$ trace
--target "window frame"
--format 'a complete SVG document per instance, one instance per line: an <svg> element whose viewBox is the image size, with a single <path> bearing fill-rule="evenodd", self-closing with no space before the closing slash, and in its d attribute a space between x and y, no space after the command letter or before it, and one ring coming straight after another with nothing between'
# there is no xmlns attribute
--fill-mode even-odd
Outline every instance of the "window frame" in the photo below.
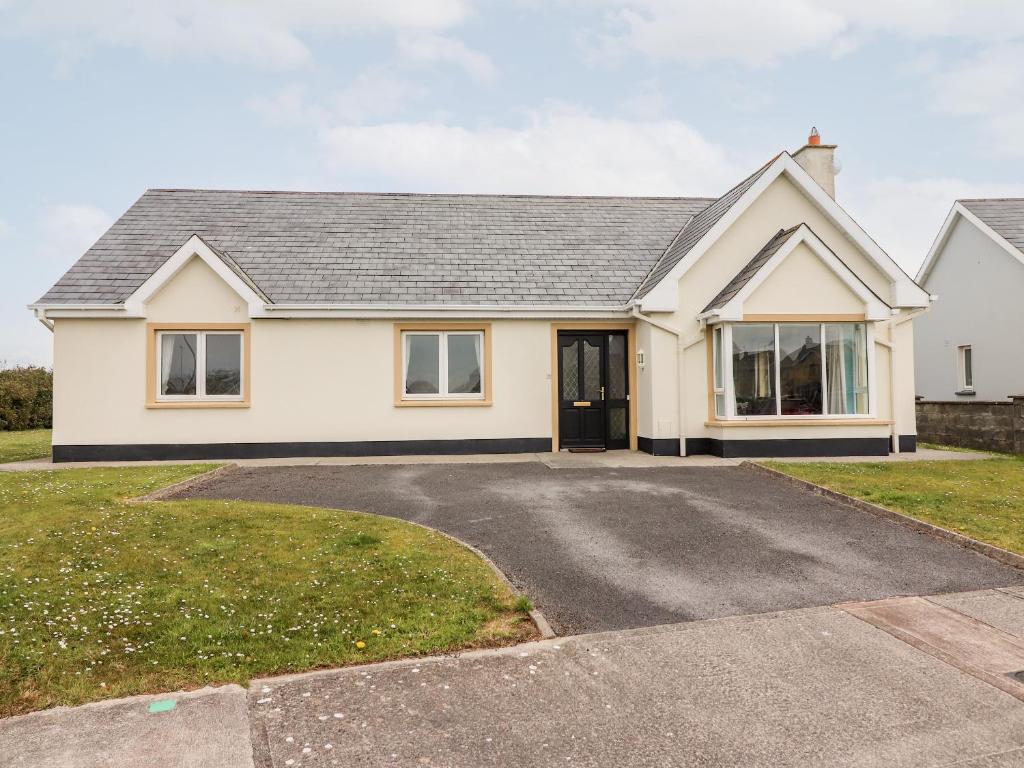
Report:
<svg viewBox="0 0 1024 768"><path fill-rule="evenodd" d="M491 385L492 372L491 363L491 325L486 323L452 323L442 324L420 323L395 324L394 405L398 407L435 406L459 407L466 406L492 406ZM447 393L448 379L448 339L450 335L477 335L480 339L481 361L481 393ZM438 350L439 393L409 393L405 392L406 378L406 338L418 335L434 335L439 337Z"/></svg>
<svg viewBox="0 0 1024 768"><path fill-rule="evenodd" d="M956 346L957 394L974 394L975 390L973 379L974 364L973 363L973 349L972 344L961 344ZM967 375L968 365L967 359L969 355L970 359L970 382Z"/></svg>
<svg viewBox="0 0 1024 768"><path fill-rule="evenodd" d="M251 403L250 389L251 367L250 323L149 323L147 329L146 408L248 408ZM196 369L197 375L195 395L163 395L160 390L162 374L162 361L161 346L164 335L195 335L197 339ZM240 353L240 378L238 395L205 395L206 381L206 339L208 335L239 335Z"/></svg>
<svg viewBox="0 0 1024 768"><path fill-rule="evenodd" d="M840 420L853 422L876 419L876 410L874 337L872 324L865 320L795 320L761 320L721 323L712 326L708 341L713 345L708 358L713 366L717 356L721 355L724 379L722 388L717 387L714 378L714 372L709 372L709 382L712 394L710 412L713 421L739 423L836 421ZM765 415L737 415L732 360L732 329L740 325L772 325L774 337L774 369L776 413ZM821 366L822 412L815 414L782 414L780 335L779 325L818 325L822 357ZM832 325L859 325L865 325L866 379L867 410L863 414L830 413L828 409L827 386L826 327ZM720 413L717 404L717 395L724 395L724 415ZM722 344L721 349L715 348L715 344Z"/></svg>

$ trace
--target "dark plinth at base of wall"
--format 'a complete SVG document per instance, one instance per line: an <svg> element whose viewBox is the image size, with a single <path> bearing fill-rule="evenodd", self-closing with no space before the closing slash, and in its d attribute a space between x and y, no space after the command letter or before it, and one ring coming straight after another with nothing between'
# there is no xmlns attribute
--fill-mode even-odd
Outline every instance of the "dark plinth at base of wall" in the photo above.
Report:
<svg viewBox="0 0 1024 768"><path fill-rule="evenodd" d="M791 439L723 440L708 438L687 438L686 443L686 455L712 455L728 458L814 457L863 456L886 456L891 452L892 438L821 438ZM916 452L916 435L899 435L900 452Z"/></svg>
<svg viewBox="0 0 1024 768"><path fill-rule="evenodd" d="M217 460L273 458L393 456L410 455L442 455L497 454L547 452L551 450L551 438L531 438L386 441L253 443L176 444L80 445L53 445L53 461L58 462L175 460Z"/></svg>
<svg viewBox="0 0 1024 768"><path fill-rule="evenodd" d="M680 439L657 439L638 436L637 441L638 450L656 456L680 456Z"/></svg>

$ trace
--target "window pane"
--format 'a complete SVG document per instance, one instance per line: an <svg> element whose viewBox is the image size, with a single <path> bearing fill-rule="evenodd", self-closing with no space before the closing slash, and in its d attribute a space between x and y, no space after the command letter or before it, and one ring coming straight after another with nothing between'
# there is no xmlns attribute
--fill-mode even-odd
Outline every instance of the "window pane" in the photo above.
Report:
<svg viewBox="0 0 1024 768"><path fill-rule="evenodd" d="M826 369L828 414L868 414L868 395L866 325L854 324L826 324Z"/></svg>
<svg viewBox="0 0 1024 768"><path fill-rule="evenodd" d="M205 336L206 350L206 395L241 395L241 334L209 334Z"/></svg>
<svg viewBox="0 0 1024 768"><path fill-rule="evenodd" d="M160 394L169 396L178 395L196 395L197 361L197 334L165 334L161 334Z"/></svg>
<svg viewBox="0 0 1024 768"><path fill-rule="evenodd" d="M623 407L615 407L609 409L608 413L609 423L609 440L624 440L628 438L627 427L627 410Z"/></svg>
<svg viewBox="0 0 1024 768"><path fill-rule="evenodd" d="M583 339L583 375L584 386L583 399L592 401L601 400L601 385L602 375L601 368L602 362L601 347L592 343L587 339Z"/></svg>
<svg viewBox="0 0 1024 768"><path fill-rule="evenodd" d="M725 395L720 393L714 395L715 403L715 410L716 416L721 417L725 416Z"/></svg>
<svg viewBox="0 0 1024 768"><path fill-rule="evenodd" d="M408 334L406 338L405 354L406 358L406 367L405 390L407 394L439 394L439 334Z"/></svg>
<svg viewBox="0 0 1024 768"><path fill-rule="evenodd" d="M973 388L973 371L972 348L969 346L963 348L963 359L964 381L965 388Z"/></svg>
<svg viewBox="0 0 1024 768"><path fill-rule="evenodd" d="M578 354L579 340L577 339L570 344L563 346L561 350L562 360L562 401L579 401L579 385Z"/></svg>
<svg viewBox="0 0 1024 768"><path fill-rule="evenodd" d="M788 415L822 414L822 384L820 324L779 324L781 414Z"/></svg>
<svg viewBox="0 0 1024 768"><path fill-rule="evenodd" d="M607 399L620 400L625 399L627 395L626 388L626 336L621 334L610 334L608 340L608 358L609 369L608 373L609 377Z"/></svg>
<svg viewBox="0 0 1024 768"><path fill-rule="evenodd" d="M481 334L473 334L449 334L447 339L448 365L448 393L481 394Z"/></svg>
<svg viewBox="0 0 1024 768"><path fill-rule="evenodd" d="M733 348L732 364L736 405L736 415L776 415L774 326L769 324L736 325L732 330Z"/></svg>
<svg viewBox="0 0 1024 768"><path fill-rule="evenodd" d="M714 389L723 389L724 374L723 369L722 328L715 328L713 334Z"/></svg>

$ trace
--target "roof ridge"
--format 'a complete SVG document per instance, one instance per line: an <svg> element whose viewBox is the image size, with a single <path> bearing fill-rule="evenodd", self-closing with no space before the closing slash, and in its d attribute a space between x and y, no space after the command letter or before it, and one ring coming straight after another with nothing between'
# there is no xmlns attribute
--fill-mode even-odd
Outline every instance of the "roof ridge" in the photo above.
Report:
<svg viewBox="0 0 1024 768"><path fill-rule="evenodd" d="M428 192L384 192L362 191L236 189L216 188L157 187L146 189L145 193L193 192L223 194L284 195L392 197L432 197L546 199L601 200L644 200L689 201L702 200L713 201L719 198L704 196L661 195L584 195L562 194L500 193Z"/></svg>

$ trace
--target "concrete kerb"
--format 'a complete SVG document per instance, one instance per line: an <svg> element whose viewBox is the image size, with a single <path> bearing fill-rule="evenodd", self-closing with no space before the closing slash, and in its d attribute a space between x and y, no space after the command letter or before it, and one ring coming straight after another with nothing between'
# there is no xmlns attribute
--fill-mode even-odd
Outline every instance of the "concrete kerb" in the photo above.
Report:
<svg viewBox="0 0 1024 768"><path fill-rule="evenodd" d="M749 470L769 476L855 508L859 510L897 523L922 533L925 533L979 553L1006 565L1019 569L1024 570L1024 556L972 538L963 534L952 531L878 505L871 503L787 474L755 462L744 461L740 466Z"/></svg>
<svg viewBox="0 0 1024 768"><path fill-rule="evenodd" d="M402 521L439 535L470 551L486 563L516 597L529 597L513 583L499 567L483 552L472 545L438 529L413 521ZM548 639L557 637L547 620L538 609L532 607L528 614L543 638ZM350 510L363 514L374 514L355 510Z"/></svg>

